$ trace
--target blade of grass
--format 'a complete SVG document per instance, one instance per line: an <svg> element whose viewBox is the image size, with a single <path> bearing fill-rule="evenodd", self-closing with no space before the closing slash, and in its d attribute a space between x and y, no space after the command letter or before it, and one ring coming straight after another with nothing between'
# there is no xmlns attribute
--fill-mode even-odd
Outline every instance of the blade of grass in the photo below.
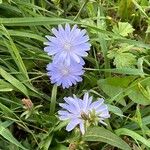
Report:
<svg viewBox="0 0 150 150"><path fill-rule="evenodd" d="M4 41L6 45L7 46L10 53L15 62L18 67L18 68L22 74L26 79L29 79L27 71L22 59L19 53L19 51L11 38L8 32L4 26L1 26L1 28L4 33L4 36L10 41L7 41L4 37Z"/></svg>
<svg viewBox="0 0 150 150"><path fill-rule="evenodd" d="M13 30L8 30L8 31L11 37L12 36L17 36L22 37L26 37L38 40L41 42L45 42L46 40L46 39L36 34L29 33L25 31L25 32Z"/></svg>
<svg viewBox="0 0 150 150"><path fill-rule="evenodd" d="M142 144L144 144L148 147L150 148L150 144L149 140L146 140L145 138L133 131L125 128L122 128L118 129L115 131L117 135L126 135L131 137L135 140L139 140Z"/></svg>
<svg viewBox="0 0 150 150"><path fill-rule="evenodd" d="M109 59L107 57L108 47L107 49L108 45L107 47L107 41L106 43L105 37L102 33L98 33L99 42L101 47L101 50L103 54L104 60L105 69L109 69L110 67ZM98 18L97 22L97 26L104 29L105 31L106 27L106 22L105 24L104 20L100 20L99 17L104 17L104 14L102 6L101 5L98 9L98 14L97 18ZM107 77L111 76L110 72L105 72L105 77Z"/></svg>
<svg viewBox="0 0 150 150"><path fill-rule="evenodd" d="M132 1L134 4L141 12L148 20L150 18L148 16L142 8L137 2L138 1L133 0Z"/></svg>
<svg viewBox="0 0 150 150"><path fill-rule="evenodd" d="M2 24L6 26L27 26L42 25L54 25L58 24L69 23L74 22L72 21L67 19L59 18L43 17L34 17L36 18L30 17L26 17L22 18L0 18L0 24Z"/></svg>
<svg viewBox="0 0 150 150"><path fill-rule="evenodd" d="M55 112L56 102L57 88L57 85L54 85L52 91L51 98L50 109L50 113L52 116Z"/></svg>
<svg viewBox="0 0 150 150"><path fill-rule="evenodd" d="M1 122L0 125L0 135L6 139L10 142L24 150L27 150L24 146L20 144L20 142L16 140L8 129L2 126Z"/></svg>
<svg viewBox="0 0 150 150"><path fill-rule="evenodd" d="M26 95L28 98L29 96L28 95L28 91L24 85L18 80L4 70L5 69L0 68L0 74L4 79L10 83L20 91Z"/></svg>

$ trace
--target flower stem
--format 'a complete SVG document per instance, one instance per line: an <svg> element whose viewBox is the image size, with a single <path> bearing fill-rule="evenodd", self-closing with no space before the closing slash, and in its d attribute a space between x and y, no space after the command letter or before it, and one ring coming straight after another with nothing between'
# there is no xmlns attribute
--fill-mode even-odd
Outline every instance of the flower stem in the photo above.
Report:
<svg viewBox="0 0 150 150"><path fill-rule="evenodd" d="M51 115L55 113L56 101L57 89L57 85L54 85L52 91L51 98L50 109L50 113Z"/></svg>

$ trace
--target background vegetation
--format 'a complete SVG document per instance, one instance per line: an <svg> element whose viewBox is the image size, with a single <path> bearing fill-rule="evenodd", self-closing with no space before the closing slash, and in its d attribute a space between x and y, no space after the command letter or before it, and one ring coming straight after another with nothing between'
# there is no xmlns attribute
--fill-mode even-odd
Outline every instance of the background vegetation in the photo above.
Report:
<svg viewBox="0 0 150 150"><path fill-rule="evenodd" d="M57 116L57 110L59 110L58 102L62 102L64 96L71 96L76 93L80 98L87 89L95 97L104 97L107 105L108 104L111 117L107 122L108 126L106 128L100 127L91 128L84 136L82 140L86 142L91 150L112 150L117 148L126 150L130 149L139 150L148 150L150 147L150 75L150 0L50 0L0 0L0 136L0 149L5 150L17 150L21 149L26 150L40 149L47 150L66 150L70 143L70 150L74 150L75 143L79 137L76 132L69 133L65 131L66 122L60 122ZM85 28L90 36L90 42L92 45L89 55L85 60L86 61L84 79L82 83L64 90L60 87L57 88L51 84L46 72L46 65L52 60L43 50L44 46L42 42L46 41L45 35L51 35L51 29L59 24L66 24L64 23L77 24L81 28ZM82 145L82 143L75 144Z"/></svg>

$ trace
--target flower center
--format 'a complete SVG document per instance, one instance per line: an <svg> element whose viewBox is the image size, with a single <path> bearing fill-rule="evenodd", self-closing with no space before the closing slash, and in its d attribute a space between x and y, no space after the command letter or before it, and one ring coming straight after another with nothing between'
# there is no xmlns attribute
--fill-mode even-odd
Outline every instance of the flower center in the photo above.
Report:
<svg viewBox="0 0 150 150"><path fill-rule="evenodd" d="M88 120L89 118L89 117L85 112L81 112L81 118L85 120Z"/></svg>
<svg viewBox="0 0 150 150"><path fill-rule="evenodd" d="M61 69L61 72L63 76L65 76L69 74L69 69L65 67Z"/></svg>
<svg viewBox="0 0 150 150"><path fill-rule="evenodd" d="M70 51L71 49L71 44L69 43L65 43L64 46L63 46L66 51Z"/></svg>

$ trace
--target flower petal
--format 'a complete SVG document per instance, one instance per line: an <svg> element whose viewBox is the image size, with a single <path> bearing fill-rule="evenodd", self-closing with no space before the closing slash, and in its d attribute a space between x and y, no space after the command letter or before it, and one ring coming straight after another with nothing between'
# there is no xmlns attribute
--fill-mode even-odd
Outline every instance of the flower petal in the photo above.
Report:
<svg viewBox="0 0 150 150"><path fill-rule="evenodd" d="M67 124L66 130L69 131L73 130L80 122L80 120L78 119L73 119L73 121L72 119L68 125Z"/></svg>
<svg viewBox="0 0 150 150"><path fill-rule="evenodd" d="M79 125L80 126L80 130L83 136L85 133L84 122L82 120Z"/></svg>

